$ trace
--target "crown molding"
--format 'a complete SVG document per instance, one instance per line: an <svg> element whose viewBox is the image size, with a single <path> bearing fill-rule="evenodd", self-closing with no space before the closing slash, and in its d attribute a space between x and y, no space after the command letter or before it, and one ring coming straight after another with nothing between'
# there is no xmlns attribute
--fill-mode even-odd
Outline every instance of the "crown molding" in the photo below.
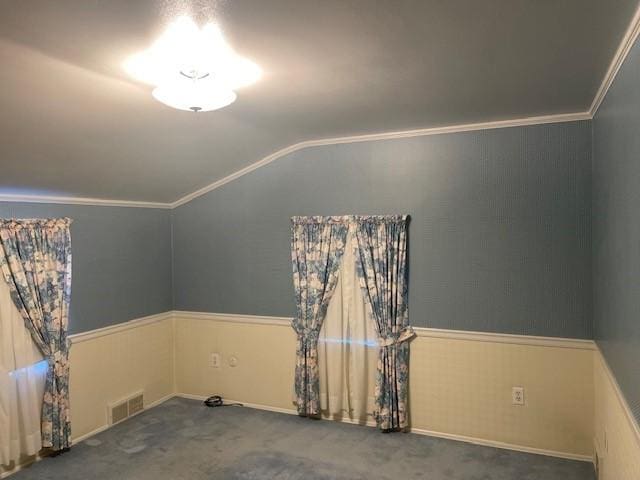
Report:
<svg viewBox="0 0 640 480"><path fill-rule="evenodd" d="M593 118L604 99L617 74L628 55L640 33L640 5L639 5L625 34L615 54L599 88L595 95L589 110L589 114Z"/></svg>
<svg viewBox="0 0 640 480"><path fill-rule="evenodd" d="M22 195L0 194L0 202L21 203L35 203L58 204L83 205L100 206L146 208L161 209L168 209L172 206L167 203L105 199L82 197L48 196L30 195Z"/></svg>
<svg viewBox="0 0 640 480"><path fill-rule="evenodd" d="M170 204L172 210L249 173L291 153L307 148L320 146L395 139L484 130L543 124L570 122L584 120L590 120L592 117L589 112L578 112L574 113L529 117L497 121L474 123L402 131L398 131L311 140L300 142L281 149L227 176L189 194Z"/></svg>
<svg viewBox="0 0 640 480"><path fill-rule="evenodd" d="M622 40L596 93L588 111L562 114L528 117L505 120L401 131L331 138L303 141L283 148L231 174L170 203L148 202L60 196L0 195L0 202L10 202L68 204L167 209L174 209L278 159L286 155L306 148L318 146L413 137L522 126L588 120L593 118L604 99L617 74L634 44L640 34L640 7L639 5Z"/></svg>
<svg viewBox="0 0 640 480"><path fill-rule="evenodd" d="M0 202L23 203L37 203L126 207L164 209L174 209L226 184L291 153L307 148L320 146L406 138L444 134L496 129L523 126L590 120L593 116L588 112L570 113L528 117L504 120L400 131L396 131L302 141L283 148L229 175L191 193L186 195L171 203L137 201L75 197L27 195L0 194Z"/></svg>

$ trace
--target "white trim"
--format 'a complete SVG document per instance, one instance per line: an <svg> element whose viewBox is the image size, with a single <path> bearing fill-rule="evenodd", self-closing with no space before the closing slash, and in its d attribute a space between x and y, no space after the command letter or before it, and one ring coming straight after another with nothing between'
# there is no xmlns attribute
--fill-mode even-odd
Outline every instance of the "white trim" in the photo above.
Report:
<svg viewBox="0 0 640 480"><path fill-rule="evenodd" d="M139 318L122 323L98 329L71 335L69 337L73 344L81 343L89 340L156 323L172 319L183 319L255 325L266 325L284 327L291 327L292 317L263 316L243 314L218 313L175 310ZM538 346L592 350L597 348L593 340L498 333L488 332L454 330L425 327L413 327L417 337L442 338L446 339L501 343L517 345Z"/></svg>
<svg viewBox="0 0 640 480"><path fill-rule="evenodd" d="M594 117L603 101L618 72L626 59L636 40L640 32L640 6L638 6L630 24L614 56L599 88L595 95L589 110L590 117Z"/></svg>
<svg viewBox="0 0 640 480"><path fill-rule="evenodd" d="M15 466L12 470L8 470L0 473L0 479L4 479L22 470L27 468L36 463L50 456L49 454L42 455L39 453L29 460L25 462Z"/></svg>
<svg viewBox="0 0 640 480"><path fill-rule="evenodd" d="M593 457L586 455L575 454L524 446L479 438L433 431L423 429L411 428L410 433L440 438L491 447L555 457L582 461L593 462ZM244 407L249 408L293 415L297 415L297 411L293 409L289 409L245 402L237 400L225 399L226 403L241 403ZM322 418L322 420L334 421L338 421L342 423L354 424L371 427L376 427L375 422L369 421L364 425L360 422L347 420L334 420L330 418ZM203 401L207 398L206 396L178 393L177 397L194 400Z"/></svg>
<svg viewBox="0 0 640 480"><path fill-rule="evenodd" d="M50 455L44 455L37 454L33 459L17 466L12 470L4 472L0 472L0 479L6 478L48 457ZM78 437L72 438L72 446L109 429L112 427L121 423L120 421L119 423L111 425L109 424L103 425L89 432ZM176 397L176 395L172 393L149 404L144 406L143 410L136 413L126 418L132 418L144 412L169 400Z"/></svg>
<svg viewBox="0 0 640 480"><path fill-rule="evenodd" d="M91 437L109 429L114 426L118 425L125 421L161 404L177 396L173 392L149 404L144 406L143 410L131 415L121 422L114 424L106 424L99 427L89 432L78 437L72 438L72 445L77 444Z"/></svg>
<svg viewBox="0 0 640 480"><path fill-rule="evenodd" d="M640 426L632 412L630 407L604 355L599 346L596 347L597 354L607 377L613 388L618 401L635 436L635 440L640 448Z"/></svg>
<svg viewBox="0 0 640 480"><path fill-rule="evenodd" d="M68 337L72 344L76 344L104 336L113 334L128 330L171 319L173 313L169 311L135 319L125 322L101 328L75 334L73 334Z"/></svg>
<svg viewBox="0 0 640 480"><path fill-rule="evenodd" d="M243 407L286 414L293 415L297 415L297 411L293 409L288 409L284 408L258 404L249 403L237 400L227 399L225 397L224 401L229 404L233 403L237 403L242 404ZM205 401L208 397L206 396L182 393L176 393L175 397L187 399L192 400Z"/></svg>
<svg viewBox="0 0 640 480"><path fill-rule="evenodd" d="M166 203L105 199L78 197L26 195L0 194L0 202L23 203L69 204L74 205L106 206L119 207L151 208L156 209L170 209L171 205Z"/></svg>
<svg viewBox="0 0 640 480"><path fill-rule="evenodd" d="M478 438L461 435L444 433L435 431L415 428L411 428L409 432L417 434L458 441L497 448L521 452L541 455L561 458L589 462L593 462L593 457L586 455L568 453L525 446Z"/></svg>
<svg viewBox="0 0 640 480"><path fill-rule="evenodd" d="M599 107L603 101L619 70L640 33L640 6L639 6L622 40L596 93L588 111L550 115L518 118L506 120L455 125L403 131L389 132L303 141L283 148L225 177L169 203L55 196L18 195L0 194L0 202L51 203L149 208L174 209L278 159L286 155L302 149L317 146L403 138L441 134L554 123L558 123L593 119Z"/></svg>
<svg viewBox="0 0 640 480"><path fill-rule="evenodd" d="M532 346L537 346L591 350L595 350L595 343L591 340L568 338L537 336L485 332L453 330L433 328L414 327L417 337L426 337L464 340Z"/></svg>
<svg viewBox="0 0 640 480"><path fill-rule="evenodd" d="M596 349L595 343L591 340L511 334L443 329L423 327L414 327L417 337L425 337L511 344L515 345L538 346L592 350ZM193 319L207 321L266 325L290 327L292 319L288 317L277 317L236 314L180 311L174 311L173 316L177 319Z"/></svg>
<svg viewBox="0 0 640 480"><path fill-rule="evenodd" d="M319 146L405 138L453 133L555 123L560 123L585 120L589 120L593 117L590 112L576 112L570 113L518 118L505 120L453 125L412 130L384 132L369 134L302 141L288 146L268 155L260 160L206 186L186 195L171 203L152 202L78 197L27 195L0 194L0 202L29 203L72 204L98 206L134 207L142 208L173 209L245 175L286 155L307 148Z"/></svg>
<svg viewBox="0 0 640 480"><path fill-rule="evenodd" d="M173 311L173 317L177 319L188 319L209 321L248 324L254 324L291 327L292 318L288 317L281 317L263 316L239 314L216 313L188 311Z"/></svg>
<svg viewBox="0 0 640 480"><path fill-rule="evenodd" d="M269 155L256 162L187 195L170 204L172 209L176 208L251 172L289 154L306 148L319 146L385 140L452 133L464 132L521 126L589 120L593 117L588 112L572 113L521 118L507 120L456 125L403 131L387 132L354 136L339 137L304 141L288 146Z"/></svg>

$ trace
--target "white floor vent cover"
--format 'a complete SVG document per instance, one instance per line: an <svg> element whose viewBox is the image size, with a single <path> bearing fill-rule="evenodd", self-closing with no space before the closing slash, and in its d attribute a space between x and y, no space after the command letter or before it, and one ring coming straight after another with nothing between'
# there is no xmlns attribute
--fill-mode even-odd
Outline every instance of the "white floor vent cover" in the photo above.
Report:
<svg viewBox="0 0 640 480"><path fill-rule="evenodd" d="M116 424L144 410L144 396L143 392L138 392L118 402L109 404L107 408L108 412L109 425Z"/></svg>

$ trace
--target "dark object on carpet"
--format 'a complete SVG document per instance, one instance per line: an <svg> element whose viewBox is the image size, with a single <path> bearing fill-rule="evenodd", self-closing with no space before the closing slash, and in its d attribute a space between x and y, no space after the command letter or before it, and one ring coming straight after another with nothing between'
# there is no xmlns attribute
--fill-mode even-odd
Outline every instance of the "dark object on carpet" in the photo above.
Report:
<svg viewBox="0 0 640 480"><path fill-rule="evenodd" d="M240 403L225 403L222 397L218 395L214 395L207 398L203 403L208 407L218 407L237 406L241 407L244 405Z"/></svg>
<svg viewBox="0 0 640 480"><path fill-rule="evenodd" d="M412 434L381 434L377 429L328 421L311 422L296 416L244 408L208 408L196 400L172 399L89 439L73 447L67 454L54 458L48 458L12 476L11 480L257 480L401 480L412 479L445 480L594 480L593 466L589 463L523 453Z"/></svg>

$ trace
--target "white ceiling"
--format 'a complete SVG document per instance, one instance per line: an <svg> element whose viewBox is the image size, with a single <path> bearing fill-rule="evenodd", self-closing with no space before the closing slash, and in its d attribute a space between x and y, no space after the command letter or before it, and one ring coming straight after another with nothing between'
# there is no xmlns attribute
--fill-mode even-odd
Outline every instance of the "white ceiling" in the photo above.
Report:
<svg viewBox="0 0 640 480"><path fill-rule="evenodd" d="M172 202L289 145L313 139L587 111L638 5L638 0L464 0L288 0L173 0L58 0L4 0L0 6L0 194L54 195L161 202ZM237 102L219 111L197 114L173 110L153 100L149 88L126 77L120 66L126 56L147 47L172 17L189 10L196 18L218 20L234 50L258 63L266 72L260 83L240 91Z"/></svg>

